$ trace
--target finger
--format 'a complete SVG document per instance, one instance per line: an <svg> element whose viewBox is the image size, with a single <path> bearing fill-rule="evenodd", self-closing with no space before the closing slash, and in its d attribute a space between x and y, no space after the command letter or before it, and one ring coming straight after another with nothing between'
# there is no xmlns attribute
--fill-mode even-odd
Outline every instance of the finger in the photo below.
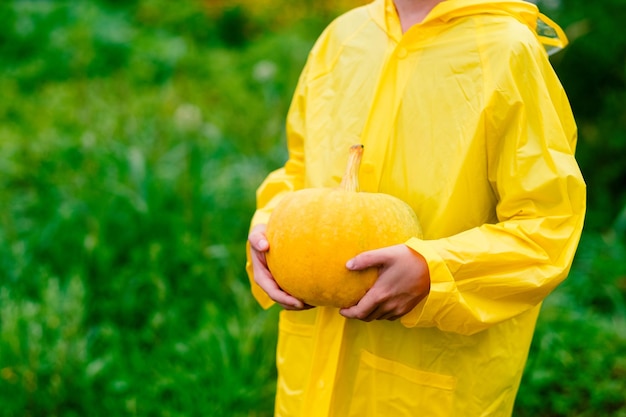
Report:
<svg viewBox="0 0 626 417"><path fill-rule="evenodd" d="M293 297L288 294L283 292L283 293L288 295L290 301L287 303L276 302L286 310L293 310L297 311L308 310L314 308L315 308L315 306L307 304Z"/></svg>
<svg viewBox="0 0 626 417"><path fill-rule="evenodd" d="M377 320L382 320L382 317L388 314L386 309L383 305L379 305L374 307L374 308L370 313L365 315L356 312L356 317L352 317L365 322L369 322Z"/></svg>
<svg viewBox="0 0 626 417"><path fill-rule="evenodd" d="M347 269L354 271L357 271L380 266L384 264L388 261L388 255L386 255L386 251L379 249L375 250L363 252L357 255L353 258L349 260L346 264Z"/></svg>
<svg viewBox="0 0 626 417"><path fill-rule="evenodd" d="M401 317L395 310L393 310L384 314L377 318L377 320L383 320L394 321Z"/></svg>
<svg viewBox="0 0 626 417"><path fill-rule="evenodd" d="M269 248L269 243L264 233L258 232L251 232L248 239L252 248L260 252L266 252Z"/></svg>
<svg viewBox="0 0 626 417"><path fill-rule="evenodd" d="M287 309L304 309L308 307L303 302L283 291L276 282L268 268L266 262L265 253L261 252L252 251L253 261L252 259L254 280L257 285L275 302Z"/></svg>
<svg viewBox="0 0 626 417"><path fill-rule="evenodd" d="M291 310L300 310L309 308L306 304L282 290L270 275L261 274L257 277L255 273L255 281L267 294L273 301L281 305L283 308Z"/></svg>
<svg viewBox="0 0 626 417"><path fill-rule="evenodd" d="M384 305L378 305L368 316L363 319L362 320L366 322L370 322L376 320L380 320L383 316L387 314L387 311Z"/></svg>
<svg viewBox="0 0 626 417"><path fill-rule="evenodd" d="M304 303L303 304L302 308L298 309L301 310L306 310L310 309L315 308L315 306Z"/></svg>
<svg viewBox="0 0 626 417"><path fill-rule="evenodd" d="M365 321L376 309L378 305L375 300L368 291L359 302L355 305L351 307L344 309L340 309L340 314L345 317L354 319L363 320Z"/></svg>

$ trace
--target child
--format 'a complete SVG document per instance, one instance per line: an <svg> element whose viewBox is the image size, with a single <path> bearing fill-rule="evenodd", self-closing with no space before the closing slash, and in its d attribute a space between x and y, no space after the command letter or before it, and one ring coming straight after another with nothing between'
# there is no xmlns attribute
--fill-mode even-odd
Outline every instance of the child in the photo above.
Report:
<svg viewBox="0 0 626 417"><path fill-rule="evenodd" d="M585 185L575 160L576 126L564 92L548 60L547 48L564 47L566 40L560 28L539 13L535 5L519 0L377 0L337 18L323 33L310 54L296 90L287 120L289 159L284 167L270 174L258 191L258 203L249 238L247 268L255 297L263 307L281 304L277 357L278 377L275 416L378 416L385 417L420 416L511 416L541 302L567 276L582 230L585 208ZM365 145L360 175L361 191L390 193L411 205L421 222L424 236L394 246L363 253L346 262L349 269L379 268L378 282L356 305L342 310L326 307L312 308L279 289L265 263L265 252L271 250L263 232L272 209L284 194L305 187L335 187L343 174L347 149L357 142Z"/></svg>

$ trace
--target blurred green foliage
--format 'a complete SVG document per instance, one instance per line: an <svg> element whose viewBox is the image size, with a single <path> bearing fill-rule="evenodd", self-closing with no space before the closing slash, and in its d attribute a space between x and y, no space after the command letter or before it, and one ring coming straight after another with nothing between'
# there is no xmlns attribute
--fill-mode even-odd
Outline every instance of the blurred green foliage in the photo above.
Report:
<svg viewBox="0 0 626 417"><path fill-rule="evenodd" d="M263 311L252 301L243 269L245 240L256 188L267 172L285 162L283 120L300 70L313 41L330 16L323 14L276 27L276 20L264 21L241 5L208 10L205 2L156 0L8 1L0 2L0 278L0 416L140 415L145 416L268 416L272 414L276 310ZM565 27L573 43L553 59L570 97L580 127L579 158L589 189L589 219L570 278L545 302L517 405L515 416L626 416L626 239L626 163L626 36L621 29L625 8L620 0L608 0L601 6L579 0L550 1L541 8Z"/></svg>
<svg viewBox="0 0 626 417"><path fill-rule="evenodd" d="M563 25L571 41L570 45L554 60L557 71L570 98L580 131L578 158L584 175L589 185L588 194L589 212L587 218L587 230L604 231L616 226L623 237L626 232L626 163L626 76L626 31L622 30L626 16L626 3L622 0L604 0L601 6L581 0L544 0L542 10Z"/></svg>

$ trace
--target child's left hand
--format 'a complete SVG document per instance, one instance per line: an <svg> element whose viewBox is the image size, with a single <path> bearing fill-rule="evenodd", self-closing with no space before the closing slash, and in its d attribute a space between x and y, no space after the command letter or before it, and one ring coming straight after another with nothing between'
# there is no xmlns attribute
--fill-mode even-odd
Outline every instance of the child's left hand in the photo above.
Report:
<svg viewBox="0 0 626 417"><path fill-rule="evenodd" d="M339 310L340 314L347 318L353 318L368 322L374 320L396 320L410 311L427 295L430 289L430 277L427 263L422 256L403 244L388 247L361 253L349 261L346 266L351 270L362 270L374 267L379 269L379 276L374 285L355 306Z"/></svg>

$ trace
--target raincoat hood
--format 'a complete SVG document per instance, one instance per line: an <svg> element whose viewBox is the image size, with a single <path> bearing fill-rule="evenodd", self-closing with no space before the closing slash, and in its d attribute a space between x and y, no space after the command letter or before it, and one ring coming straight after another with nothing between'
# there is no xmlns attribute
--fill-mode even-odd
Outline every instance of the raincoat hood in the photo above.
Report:
<svg viewBox="0 0 626 417"><path fill-rule="evenodd" d="M513 17L530 28L536 35L549 54L557 52L565 47L568 43L566 35L558 25L539 11L536 5L523 0L505 0L501 1L483 0L445 0L434 7L422 23L422 25L441 23L448 23L454 19L475 15L491 14L496 15L508 15ZM387 8L393 7L393 0L386 0L382 2L376 2L372 4L372 17L384 30L387 25L384 19L385 14L376 9L380 7Z"/></svg>

